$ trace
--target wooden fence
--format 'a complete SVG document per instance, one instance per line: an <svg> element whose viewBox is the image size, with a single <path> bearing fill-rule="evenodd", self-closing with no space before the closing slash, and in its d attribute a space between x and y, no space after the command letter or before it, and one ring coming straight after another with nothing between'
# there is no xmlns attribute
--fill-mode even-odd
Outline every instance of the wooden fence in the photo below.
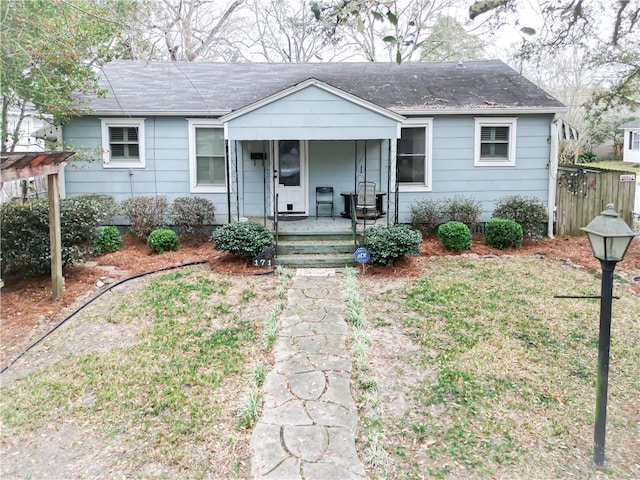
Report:
<svg viewBox="0 0 640 480"><path fill-rule="evenodd" d="M561 235L572 235L576 236L581 234L580 227L584 227L596 216L606 209L607 204L613 203L615 211L628 225L632 225L637 174L621 171L602 170L589 166L572 166L564 165L559 167L558 173L556 199L556 234Z"/></svg>

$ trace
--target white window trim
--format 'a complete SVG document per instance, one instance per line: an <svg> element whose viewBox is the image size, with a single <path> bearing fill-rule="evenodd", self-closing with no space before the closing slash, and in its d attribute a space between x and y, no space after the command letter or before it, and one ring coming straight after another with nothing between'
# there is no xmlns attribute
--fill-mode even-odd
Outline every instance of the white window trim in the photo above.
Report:
<svg viewBox="0 0 640 480"><path fill-rule="evenodd" d="M433 117L429 118L408 118L401 124L400 128L419 128L421 127L426 129L425 136L425 178L424 183L398 183L399 187L399 192L431 192L433 187L432 183L432 157ZM392 143L392 155L398 162L397 147L397 140ZM396 173L394 168L393 177L394 175L393 184L395 184L395 177Z"/></svg>
<svg viewBox="0 0 640 480"><path fill-rule="evenodd" d="M474 166L481 167L512 167L516 165L516 159L517 117L475 117L474 163ZM504 127L509 127L509 152L507 161L493 161L481 159L481 127Z"/></svg>
<svg viewBox="0 0 640 480"><path fill-rule="evenodd" d="M188 119L189 162L190 193L227 193L227 188L228 180L226 176L228 169L227 163L229 159L225 157L225 180L224 185L197 185L197 178L196 143L196 137L195 132L196 128L219 128L223 131L223 123L216 119ZM224 141L226 142L226 132L223 132Z"/></svg>
<svg viewBox="0 0 640 480"><path fill-rule="evenodd" d="M120 168L137 168L141 169L145 168L145 131L144 127L145 123L145 118L101 118L101 129L103 157L103 168L117 169ZM138 136L139 158L137 161L125 162L120 161L111 163L111 158L109 130L110 127L138 127Z"/></svg>
<svg viewBox="0 0 640 480"><path fill-rule="evenodd" d="M633 148L633 141L636 137L640 137L640 130L625 130L625 145L626 145L625 149L629 152L634 152L640 150L639 148Z"/></svg>

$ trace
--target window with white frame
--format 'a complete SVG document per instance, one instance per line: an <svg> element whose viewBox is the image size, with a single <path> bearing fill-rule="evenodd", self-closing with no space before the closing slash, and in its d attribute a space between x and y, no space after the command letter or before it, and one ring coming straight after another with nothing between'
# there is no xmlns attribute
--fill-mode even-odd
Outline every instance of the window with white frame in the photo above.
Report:
<svg viewBox="0 0 640 480"><path fill-rule="evenodd" d="M189 123L189 151L191 192L226 192L226 173L224 131L220 122L213 120L201 120L191 119Z"/></svg>
<svg viewBox="0 0 640 480"><path fill-rule="evenodd" d="M103 159L103 164L104 168L145 168L144 125L144 119L122 119L114 118L112 119L101 119Z"/></svg>
<svg viewBox="0 0 640 480"><path fill-rule="evenodd" d="M474 162L475 166L515 166L516 160L516 130L517 118L480 117L475 119L475 145Z"/></svg>
<svg viewBox="0 0 640 480"><path fill-rule="evenodd" d="M396 148L397 156L397 172L399 185L402 191L420 190L429 190L431 187L431 131L432 119L411 119L402 126L400 139L398 139Z"/></svg>
<svg viewBox="0 0 640 480"><path fill-rule="evenodd" d="M638 131L629 131L629 139L628 148L629 150L633 150L635 151L640 150L640 132Z"/></svg>

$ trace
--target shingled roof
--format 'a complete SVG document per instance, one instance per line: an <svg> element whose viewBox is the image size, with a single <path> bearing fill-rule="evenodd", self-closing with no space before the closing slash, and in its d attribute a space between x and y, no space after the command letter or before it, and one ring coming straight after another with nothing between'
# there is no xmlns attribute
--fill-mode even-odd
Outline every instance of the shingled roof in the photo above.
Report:
<svg viewBox="0 0 640 480"><path fill-rule="evenodd" d="M178 114L201 115L220 115L234 111L307 80L313 78L379 106L403 114L431 111L438 112L451 112L486 110L495 111L536 111L550 113L565 111L567 107L499 60L459 62L384 63L222 63L115 61L105 66L100 75L100 83L108 92L104 98L86 98L85 112L106 115L165 115Z"/></svg>

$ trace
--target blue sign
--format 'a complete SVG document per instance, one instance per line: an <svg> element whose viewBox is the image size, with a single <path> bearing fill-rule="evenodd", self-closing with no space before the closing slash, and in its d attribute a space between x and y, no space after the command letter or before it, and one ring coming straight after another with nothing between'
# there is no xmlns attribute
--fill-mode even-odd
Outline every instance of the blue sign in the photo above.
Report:
<svg viewBox="0 0 640 480"><path fill-rule="evenodd" d="M363 263L367 263L370 259L370 254L365 248L361 247L354 252L354 257L357 262L363 264Z"/></svg>

